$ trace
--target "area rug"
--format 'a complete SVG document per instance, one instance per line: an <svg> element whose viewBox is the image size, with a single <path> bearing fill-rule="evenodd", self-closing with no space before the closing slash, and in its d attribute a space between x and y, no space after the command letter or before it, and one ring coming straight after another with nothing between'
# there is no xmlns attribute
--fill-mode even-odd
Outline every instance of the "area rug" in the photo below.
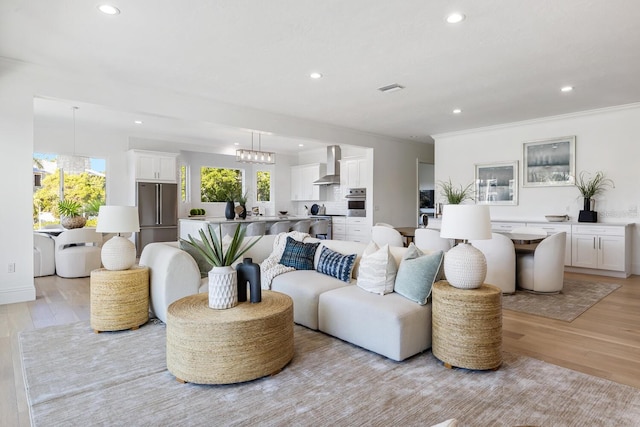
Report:
<svg viewBox="0 0 640 427"><path fill-rule="evenodd" d="M292 362L277 375L241 384L220 386L181 384L165 369L165 327L162 323L148 324L135 331L94 334L87 322L21 332L19 339L26 387L33 426L141 425L220 426L324 426L379 425L428 426L450 418L458 418L463 426L503 426L526 425L549 426L635 426L640 418L640 390L521 356L506 353L500 370L481 372L446 368L428 351L402 362L396 362L326 335L300 326L295 326L295 354Z"/></svg>
<svg viewBox="0 0 640 427"><path fill-rule="evenodd" d="M619 284L602 283L565 279L562 292L558 294L543 295L518 290L512 295L503 295L503 308L507 309L570 322L576 318L607 295L619 288Z"/></svg>

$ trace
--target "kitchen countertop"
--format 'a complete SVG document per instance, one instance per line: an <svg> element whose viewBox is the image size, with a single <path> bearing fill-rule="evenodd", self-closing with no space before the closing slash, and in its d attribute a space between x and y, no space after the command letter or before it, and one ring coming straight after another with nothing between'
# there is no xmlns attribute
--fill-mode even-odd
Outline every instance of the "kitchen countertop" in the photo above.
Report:
<svg viewBox="0 0 640 427"><path fill-rule="evenodd" d="M307 219L322 219L332 215L320 215L312 216L314 215L306 216L303 215L299 216L289 215L287 216L249 216L245 219L237 219L229 220L224 217L200 217L180 218L180 221L205 221L211 223L245 223L265 221L271 222L278 221L295 221Z"/></svg>

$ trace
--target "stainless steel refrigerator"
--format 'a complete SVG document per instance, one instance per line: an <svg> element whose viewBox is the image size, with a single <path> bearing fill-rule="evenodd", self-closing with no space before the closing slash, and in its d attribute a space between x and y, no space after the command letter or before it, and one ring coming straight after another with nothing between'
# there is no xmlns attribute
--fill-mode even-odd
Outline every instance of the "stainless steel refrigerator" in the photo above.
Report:
<svg viewBox="0 0 640 427"><path fill-rule="evenodd" d="M137 185L137 203L139 215L140 231L136 237L136 243L137 255L138 257L146 244L154 242L171 241L177 241L178 235L177 228L177 184L139 182Z"/></svg>

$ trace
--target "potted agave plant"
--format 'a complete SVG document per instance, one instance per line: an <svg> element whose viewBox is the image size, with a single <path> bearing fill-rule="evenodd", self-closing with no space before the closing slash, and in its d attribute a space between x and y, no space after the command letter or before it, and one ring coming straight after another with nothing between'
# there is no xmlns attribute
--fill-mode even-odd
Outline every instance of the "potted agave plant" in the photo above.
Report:
<svg viewBox="0 0 640 427"><path fill-rule="evenodd" d="M218 224L218 230L214 232L214 227L210 224L206 230L199 230L201 242L188 234L188 240L182 239L186 244L191 246L199 252L212 266L209 276L209 307L215 309L225 309L234 307L238 304L237 281L237 272L231 265L236 261L258 242L259 238L254 240L250 243L243 242L245 231L238 223L234 235L228 243L222 239L222 227Z"/></svg>
<svg viewBox="0 0 640 427"><path fill-rule="evenodd" d="M81 228L85 226L86 222L86 218L81 215L81 211L82 205L78 202L68 199L63 199L58 204L58 210L60 217L60 222L63 227L67 229Z"/></svg>

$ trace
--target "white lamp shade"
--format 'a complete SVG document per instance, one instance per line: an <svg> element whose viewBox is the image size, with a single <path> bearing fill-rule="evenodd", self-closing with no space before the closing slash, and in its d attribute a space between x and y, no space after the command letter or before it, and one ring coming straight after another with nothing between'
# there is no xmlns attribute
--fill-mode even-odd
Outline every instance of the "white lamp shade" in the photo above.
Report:
<svg viewBox="0 0 640 427"><path fill-rule="evenodd" d="M139 224L138 211L137 206L101 206L99 210L98 221L96 229L97 232L106 233L123 233L140 232Z"/></svg>
<svg viewBox="0 0 640 427"><path fill-rule="evenodd" d="M445 238L464 240L477 240L492 239L489 206L485 205L450 205L443 206L443 210L440 235Z"/></svg>

